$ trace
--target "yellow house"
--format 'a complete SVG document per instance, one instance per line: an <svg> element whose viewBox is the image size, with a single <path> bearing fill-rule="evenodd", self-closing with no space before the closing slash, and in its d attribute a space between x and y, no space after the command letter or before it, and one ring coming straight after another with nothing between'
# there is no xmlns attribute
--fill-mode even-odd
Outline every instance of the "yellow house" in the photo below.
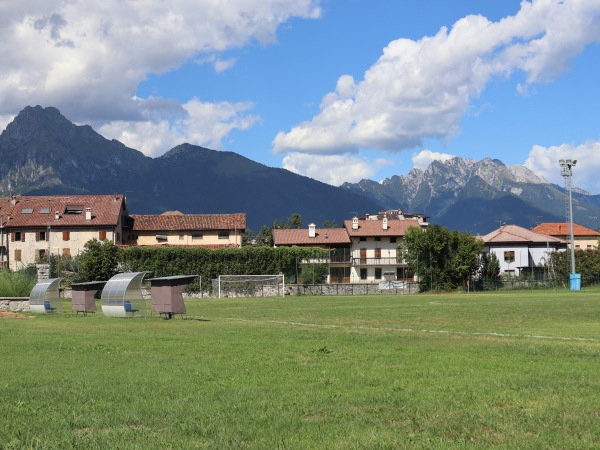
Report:
<svg viewBox="0 0 600 450"><path fill-rule="evenodd" d="M573 230L575 250L598 249L598 241L600 237L600 233L585 227L577 224L573 224ZM543 223L532 229L534 232L551 236L567 241L570 247L570 223Z"/></svg>
<svg viewBox="0 0 600 450"><path fill-rule="evenodd" d="M133 214L129 216L127 225L124 230L123 244L128 245L153 246L200 246L209 248L232 247L242 247L242 236L246 227L246 217L245 213L225 214L184 214L178 211L170 211L157 215L143 215Z"/></svg>

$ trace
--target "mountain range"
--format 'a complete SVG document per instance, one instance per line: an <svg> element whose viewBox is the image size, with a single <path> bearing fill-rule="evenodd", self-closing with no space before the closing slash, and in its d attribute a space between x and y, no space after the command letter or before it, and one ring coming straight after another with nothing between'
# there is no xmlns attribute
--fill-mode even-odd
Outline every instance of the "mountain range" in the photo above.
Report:
<svg viewBox="0 0 600 450"><path fill-rule="evenodd" d="M212 150L188 144L179 145L158 158L152 158L115 140L107 140L87 125L79 126L72 123L55 108L35 106L23 109L0 135L0 195L104 194L116 192L126 194L129 212L141 214L153 214L171 210L194 214L243 212L247 214L248 227L255 231L275 220L281 221L295 213L301 214L305 226L311 221L319 226L326 220L339 223L355 215L371 214L387 209L401 209L406 212L426 214L432 222L462 231L485 234L504 223L532 227L542 222L565 222L566 197L564 188L549 183L522 166L507 167L500 161L487 158L478 162L457 157L445 162L435 161L425 170L413 169L405 176L394 176L380 182L365 180L336 187L281 169L268 167L232 152ZM600 196L574 190L573 195L575 222L594 229L600 227Z"/></svg>

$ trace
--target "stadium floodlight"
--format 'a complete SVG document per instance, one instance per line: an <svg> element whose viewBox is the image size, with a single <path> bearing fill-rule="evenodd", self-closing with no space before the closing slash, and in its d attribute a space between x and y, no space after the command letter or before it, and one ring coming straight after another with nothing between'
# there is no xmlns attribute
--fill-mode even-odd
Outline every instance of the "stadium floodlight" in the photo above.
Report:
<svg viewBox="0 0 600 450"><path fill-rule="evenodd" d="M562 159L558 161L561 168L561 174L565 179L567 186L568 191L569 207L569 217L570 235L571 257L571 275L575 275L575 255L574 232L573 216L572 199L572 169L576 164L578 160L572 160L568 159L564 160Z"/></svg>

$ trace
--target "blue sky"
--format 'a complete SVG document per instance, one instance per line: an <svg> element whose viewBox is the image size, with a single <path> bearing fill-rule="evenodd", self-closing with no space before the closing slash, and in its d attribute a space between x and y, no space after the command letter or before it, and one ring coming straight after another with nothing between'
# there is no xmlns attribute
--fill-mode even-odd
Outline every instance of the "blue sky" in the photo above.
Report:
<svg viewBox="0 0 600 450"><path fill-rule="evenodd" d="M579 161L573 173L574 185L600 194L600 128L598 124L600 49L600 0L453 0L369 0L189 0L130 2L107 0L93 4L81 0L47 1L0 4L0 129L27 105L56 106L71 121L90 124L105 137L117 139L155 158L182 142L234 152L273 167L282 167L335 185L367 178L379 181L393 175L404 175L415 166L424 169L433 160L458 156L480 160L486 157L499 159L508 165L524 165L551 182L562 184L557 159L571 158Z"/></svg>

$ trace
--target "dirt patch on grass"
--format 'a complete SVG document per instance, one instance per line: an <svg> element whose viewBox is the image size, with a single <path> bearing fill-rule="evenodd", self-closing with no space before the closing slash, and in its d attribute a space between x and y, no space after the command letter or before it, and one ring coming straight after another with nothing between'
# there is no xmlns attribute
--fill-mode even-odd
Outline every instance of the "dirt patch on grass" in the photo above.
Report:
<svg viewBox="0 0 600 450"><path fill-rule="evenodd" d="M0 310L0 319L6 319L27 318L32 319L35 317L33 316L28 316L21 314L5 310Z"/></svg>

